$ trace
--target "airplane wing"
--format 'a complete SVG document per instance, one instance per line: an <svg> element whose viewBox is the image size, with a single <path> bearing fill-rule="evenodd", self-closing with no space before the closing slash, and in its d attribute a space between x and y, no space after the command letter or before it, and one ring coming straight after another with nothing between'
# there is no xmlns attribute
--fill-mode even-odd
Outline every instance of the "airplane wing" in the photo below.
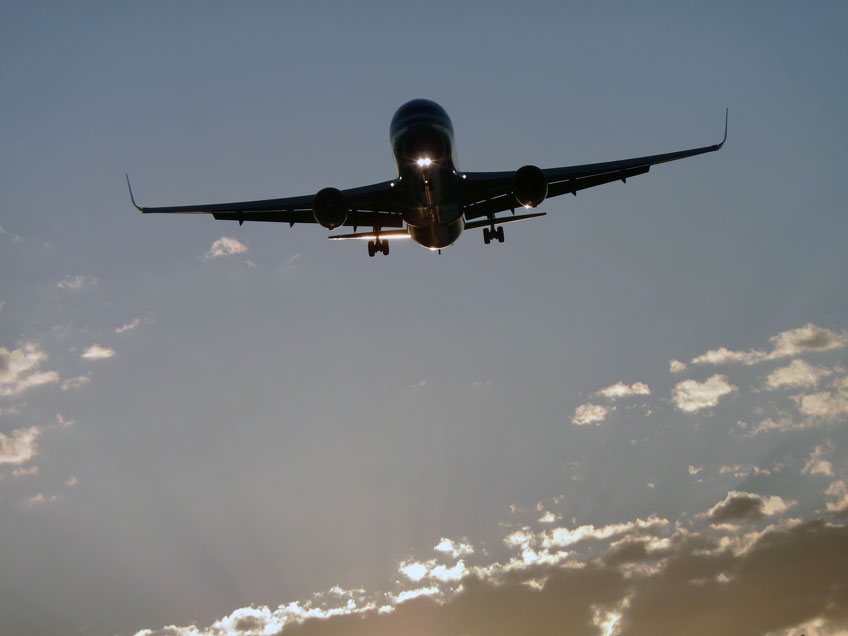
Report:
<svg viewBox="0 0 848 636"><path fill-rule="evenodd" d="M718 144L674 152L608 162L544 169L542 171L548 183L547 198L570 193L574 195L580 190L620 180L625 182L627 178L647 173L652 165L668 162L719 150L727 139L727 112L726 114L724 139ZM514 171L506 172L479 172L465 173L465 179L463 201L466 219L486 217L505 210L514 210L518 205L512 193Z"/></svg>
<svg viewBox="0 0 848 636"><path fill-rule="evenodd" d="M217 220L253 221L279 222L293 224L297 223L316 223L313 213L312 204L314 195L240 202L180 206L146 207L136 204L127 175L127 183L133 205L143 213L190 214L210 214ZM341 191L351 211L344 225L357 226L388 227L403 227L402 205L394 191L393 182L387 181L375 184Z"/></svg>

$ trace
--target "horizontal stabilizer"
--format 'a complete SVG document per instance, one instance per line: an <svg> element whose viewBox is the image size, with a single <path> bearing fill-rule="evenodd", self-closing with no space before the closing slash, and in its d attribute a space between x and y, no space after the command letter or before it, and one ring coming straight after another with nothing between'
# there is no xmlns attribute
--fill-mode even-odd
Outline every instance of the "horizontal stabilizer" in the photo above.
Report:
<svg viewBox="0 0 848 636"><path fill-rule="evenodd" d="M382 232L355 233L340 235L332 235L328 237L331 240L377 240L375 239L386 240L409 239L410 235L406 229L401 230L393 230Z"/></svg>
<svg viewBox="0 0 848 636"><path fill-rule="evenodd" d="M475 229L494 226L492 225L502 225L508 223L526 220L547 215L543 212L529 214L519 215L497 218L476 220L465 224L465 229Z"/></svg>

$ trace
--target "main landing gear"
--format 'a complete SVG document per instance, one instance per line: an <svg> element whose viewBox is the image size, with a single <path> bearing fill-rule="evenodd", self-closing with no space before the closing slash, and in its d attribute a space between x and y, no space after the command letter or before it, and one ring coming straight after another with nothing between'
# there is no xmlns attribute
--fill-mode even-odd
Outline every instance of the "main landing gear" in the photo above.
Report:
<svg viewBox="0 0 848 636"><path fill-rule="evenodd" d="M492 239L497 239L498 242L503 243L505 239L504 238L504 230L502 226L495 228L494 226L491 228L484 228L483 233L484 243L488 245Z"/></svg>
<svg viewBox="0 0 848 636"><path fill-rule="evenodd" d="M389 240L381 240L377 237L376 241L368 241L368 251L369 257L373 257L376 253L380 252L384 255L388 255L390 250L389 249Z"/></svg>

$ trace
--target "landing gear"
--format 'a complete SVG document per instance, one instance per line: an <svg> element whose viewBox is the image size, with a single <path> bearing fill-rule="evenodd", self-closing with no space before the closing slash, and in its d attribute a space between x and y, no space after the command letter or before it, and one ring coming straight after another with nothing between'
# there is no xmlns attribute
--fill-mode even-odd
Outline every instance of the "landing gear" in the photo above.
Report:
<svg viewBox="0 0 848 636"><path fill-rule="evenodd" d="M483 233L484 243L488 245L492 239L497 239L499 243L503 243L505 239L504 234L504 230L502 226L495 228L494 226L491 228L484 228Z"/></svg>
<svg viewBox="0 0 848 636"><path fill-rule="evenodd" d="M380 240L379 238L374 241L368 241L368 251L369 257L373 257L376 253L380 252L384 255L388 255L390 250L388 240Z"/></svg>

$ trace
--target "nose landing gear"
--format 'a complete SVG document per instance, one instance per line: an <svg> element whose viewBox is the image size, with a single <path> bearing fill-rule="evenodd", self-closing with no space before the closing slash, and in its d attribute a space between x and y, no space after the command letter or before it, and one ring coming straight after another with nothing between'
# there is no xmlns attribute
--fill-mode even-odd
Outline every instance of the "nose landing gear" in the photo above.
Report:
<svg viewBox="0 0 848 636"><path fill-rule="evenodd" d="M498 242L503 243L505 239L504 236L504 230L502 226L496 228L493 226L490 228L484 228L483 233L484 243L488 245L492 239L497 239Z"/></svg>

